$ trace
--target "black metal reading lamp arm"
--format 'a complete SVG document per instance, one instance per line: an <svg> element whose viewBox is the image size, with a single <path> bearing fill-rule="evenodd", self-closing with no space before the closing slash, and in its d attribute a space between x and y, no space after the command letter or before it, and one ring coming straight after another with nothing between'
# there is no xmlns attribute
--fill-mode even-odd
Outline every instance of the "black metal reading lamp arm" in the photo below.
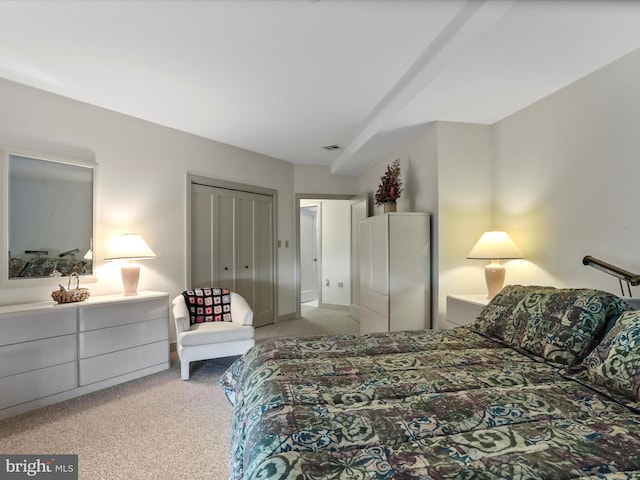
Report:
<svg viewBox="0 0 640 480"><path fill-rule="evenodd" d="M624 295L624 290L622 286L623 279L628 285L629 296L631 297L630 286L636 286L640 285L640 276L618 267L605 262L589 255L588 255L583 258L582 263L587 266L590 266L602 271L619 279L623 295Z"/></svg>
<svg viewBox="0 0 640 480"><path fill-rule="evenodd" d="M46 250L25 250L25 254L32 254L36 255L36 258L40 258L41 255L48 255L48 251Z"/></svg>

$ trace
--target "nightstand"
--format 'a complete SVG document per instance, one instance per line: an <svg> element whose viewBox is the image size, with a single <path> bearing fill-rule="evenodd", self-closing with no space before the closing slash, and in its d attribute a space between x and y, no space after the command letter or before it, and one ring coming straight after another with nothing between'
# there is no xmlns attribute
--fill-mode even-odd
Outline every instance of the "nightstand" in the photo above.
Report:
<svg viewBox="0 0 640 480"><path fill-rule="evenodd" d="M446 324L446 328L453 328L470 324L474 321L483 309L490 301L485 294L477 294L475 295L451 295L447 296Z"/></svg>

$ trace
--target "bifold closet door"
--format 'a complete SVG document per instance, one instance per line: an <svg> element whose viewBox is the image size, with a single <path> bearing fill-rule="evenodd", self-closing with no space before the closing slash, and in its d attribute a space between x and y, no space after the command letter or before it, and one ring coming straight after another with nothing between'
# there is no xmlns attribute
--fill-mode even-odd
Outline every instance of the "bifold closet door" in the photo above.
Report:
<svg viewBox="0 0 640 480"><path fill-rule="evenodd" d="M191 221L191 272L192 279L191 288L200 288L217 286L236 290L236 246L237 240L236 225L237 196L235 191L201 185L193 185L192 192Z"/></svg>
<svg viewBox="0 0 640 480"><path fill-rule="evenodd" d="M274 216L272 196L195 184L192 186L191 223L191 284L192 288L219 286L235 291L244 297L254 312L254 327L274 323L275 307L274 291L275 271L273 229Z"/></svg>
<svg viewBox="0 0 640 480"><path fill-rule="evenodd" d="M243 192L238 192L238 263L237 290L247 301L252 307L254 314L254 326L260 326L273 323L274 315L274 269L273 246L273 200L272 196Z"/></svg>

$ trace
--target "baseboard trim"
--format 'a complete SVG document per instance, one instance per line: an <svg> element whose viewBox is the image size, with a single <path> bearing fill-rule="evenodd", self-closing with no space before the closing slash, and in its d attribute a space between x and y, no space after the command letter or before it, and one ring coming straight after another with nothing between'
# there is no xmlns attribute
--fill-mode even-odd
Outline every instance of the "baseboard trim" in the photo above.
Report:
<svg viewBox="0 0 640 480"><path fill-rule="evenodd" d="M322 303L318 306L321 308L324 308L343 311L350 311L350 306L345 305L333 304L326 303Z"/></svg>
<svg viewBox="0 0 640 480"><path fill-rule="evenodd" d="M284 315L279 315L276 320L276 323L283 321L291 320L297 318L295 312L290 312L292 313L282 314Z"/></svg>

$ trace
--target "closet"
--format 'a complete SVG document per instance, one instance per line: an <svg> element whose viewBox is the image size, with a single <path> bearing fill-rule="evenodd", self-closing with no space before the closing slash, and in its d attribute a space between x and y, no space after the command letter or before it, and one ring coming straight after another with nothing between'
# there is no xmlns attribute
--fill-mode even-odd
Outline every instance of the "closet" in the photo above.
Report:
<svg viewBox="0 0 640 480"><path fill-rule="evenodd" d="M191 241L190 284L192 288L216 286L227 288L242 295L254 310L254 327L274 323L275 307L274 228L274 195L265 194L201 184L192 182L190 205L190 237Z"/></svg>
<svg viewBox="0 0 640 480"><path fill-rule="evenodd" d="M364 333L420 329L431 328L430 301L430 216L423 213L387 213L387 214L370 217L360 222L360 332Z"/></svg>

